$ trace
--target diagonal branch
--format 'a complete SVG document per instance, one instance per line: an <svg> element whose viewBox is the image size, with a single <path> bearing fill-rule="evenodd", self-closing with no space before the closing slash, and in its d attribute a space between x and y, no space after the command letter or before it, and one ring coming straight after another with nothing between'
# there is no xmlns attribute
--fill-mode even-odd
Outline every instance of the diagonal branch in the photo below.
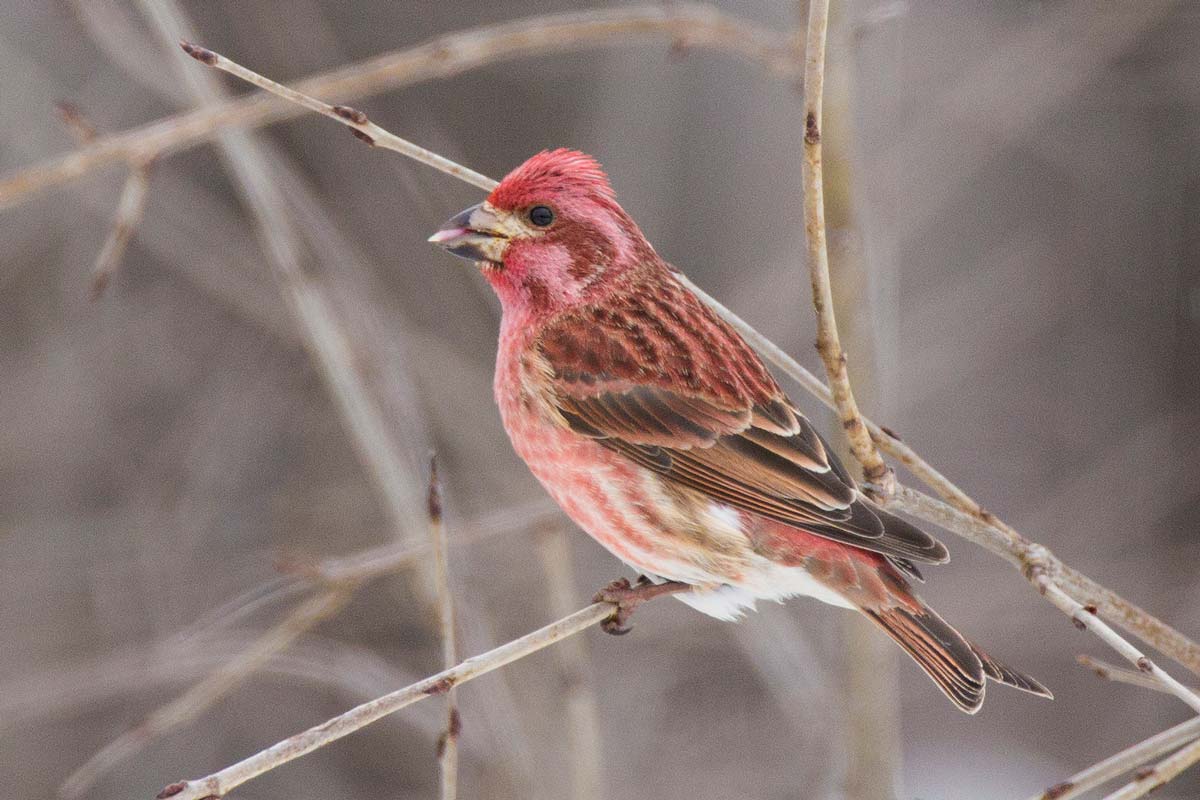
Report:
<svg viewBox="0 0 1200 800"><path fill-rule="evenodd" d="M429 697L444 694L452 688L525 657L561 640L579 633L611 616L614 604L598 602L533 632L399 690L362 704L326 722L284 740L248 758L204 778L171 784L158 794L158 799L195 800L225 796L229 791L262 774L341 738L385 716Z"/></svg>
<svg viewBox="0 0 1200 800"><path fill-rule="evenodd" d="M1146 795L1167 783L1200 760L1200 740L1192 742L1151 768L1139 771L1134 780L1115 792L1105 797L1104 800L1135 800Z"/></svg>
<svg viewBox="0 0 1200 800"><path fill-rule="evenodd" d="M1200 738L1200 718L1193 718L1134 745L1086 769L1032 797L1027 800L1071 800L1087 792L1139 767L1173 749Z"/></svg>

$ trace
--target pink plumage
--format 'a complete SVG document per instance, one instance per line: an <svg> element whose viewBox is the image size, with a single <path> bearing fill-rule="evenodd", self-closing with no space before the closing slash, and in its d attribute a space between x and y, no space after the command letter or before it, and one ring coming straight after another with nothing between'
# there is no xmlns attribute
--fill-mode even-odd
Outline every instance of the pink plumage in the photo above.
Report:
<svg viewBox="0 0 1200 800"><path fill-rule="evenodd" d="M733 620L759 600L804 595L863 612L907 651L957 706L971 713L981 707L987 678L1049 696L1040 683L993 660L951 628L911 591L917 563L943 563L948 557L942 544L913 525L872 505L744 340L682 285L621 207L600 165L579 151L557 150L537 154L509 174L482 204L463 211L432 238L440 245L480 264L503 306L494 388L505 428L518 454L572 520L615 555L648 578L689 584L679 599L712 616Z"/></svg>

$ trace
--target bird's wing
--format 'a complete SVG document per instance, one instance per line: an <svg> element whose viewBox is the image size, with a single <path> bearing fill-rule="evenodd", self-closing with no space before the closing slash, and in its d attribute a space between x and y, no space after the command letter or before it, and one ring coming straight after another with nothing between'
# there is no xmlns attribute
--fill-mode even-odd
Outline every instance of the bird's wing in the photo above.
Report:
<svg viewBox="0 0 1200 800"><path fill-rule="evenodd" d="M553 321L542 332L536 349L548 382L547 397L567 426L676 483L730 505L827 538L901 559L940 564L948 558L945 548L925 532L871 505L807 419L797 410L740 336L678 284L665 299L661 289L652 295L631 295L608 299L603 307L585 307Z"/></svg>

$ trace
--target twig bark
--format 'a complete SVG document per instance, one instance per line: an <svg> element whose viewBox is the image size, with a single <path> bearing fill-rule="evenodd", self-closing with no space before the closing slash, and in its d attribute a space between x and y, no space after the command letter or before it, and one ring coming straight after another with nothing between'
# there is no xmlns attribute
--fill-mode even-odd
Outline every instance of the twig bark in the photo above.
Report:
<svg viewBox="0 0 1200 800"><path fill-rule="evenodd" d="M1135 776L1135 780L1104 798L1104 800L1135 800L1146 795L1167 783L1200 760L1200 739L1187 745L1149 769L1141 771Z"/></svg>
<svg viewBox="0 0 1200 800"><path fill-rule="evenodd" d="M1054 584L1047 574L1035 573L1034 582L1048 600L1070 617L1081 627L1095 634L1142 672L1159 682L1170 693L1177 697L1196 711L1200 713L1200 696L1167 673L1098 617L1094 608L1084 606Z"/></svg>
<svg viewBox="0 0 1200 800"><path fill-rule="evenodd" d="M522 20L474 28L436 38L418 46L388 53L300 81L295 88L308 95L335 96L347 101L424 81L452 76L484 65L527 56L657 41L681 43L692 49L711 49L763 65L786 78L795 75L794 56L787 38L723 13L708 5L673 3L537 16ZM0 179L0 209L26 199L34 193L74 179L114 162L164 155L210 140L222 129L257 127L297 116L301 112L298 106L268 95L258 94L213 104L99 140L76 151L47 159Z"/></svg>
<svg viewBox="0 0 1200 800"><path fill-rule="evenodd" d="M1085 655L1080 655L1075 658L1079 664L1095 673L1100 678L1118 683L1123 683L1165 693L1169 693L1165 686L1159 681L1148 676L1142 672L1116 666L1102 660Z"/></svg>
<svg viewBox="0 0 1200 800"><path fill-rule="evenodd" d="M1032 797L1027 800L1071 800L1126 773L1131 771L1175 748L1200 738L1200 718L1193 718L1173 727L1115 754Z"/></svg>
<svg viewBox="0 0 1200 800"><path fill-rule="evenodd" d="M526 635L399 690L363 704L308 730L284 740L244 760L203 778L170 784L159 793L158 799L197 800L212 797L222 797L232 790L259 775L339 739L385 716L429 697L443 694L452 688L525 657L563 639L579 633L611 616L615 605L607 603L594 603L566 617Z"/></svg>
<svg viewBox="0 0 1200 800"><path fill-rule="evenodd" d="M428 507L430 543L433 555L436 594L444 669L451 669L458 662L455 628L454 600L449 581L447 544L444 530L442 489L437 470L436 457L431 457L430 464ZM438 741L437 750L440 774L440 797L444 800L456 800L458 780L458 740L461 724L457 702L457 689L451 686L446 693L446 727Z"/></svg>
<svg viewBox="0 0 1200 800"><path fill-rule="evenodd" d="M804 129L803 140L804 226L807 249L806 258L812 289L812 299L818 322L817 349L825 366L840 422L845 431L851 452L862 466L868 489L876 499L886 503L895 490L895 474L883 460L858 409L849 378L846 355L842 348L837 327L829 273L824 204L821 133L826 41L828 24L829 0L811 0L806 41L804 79Z"/></svg>

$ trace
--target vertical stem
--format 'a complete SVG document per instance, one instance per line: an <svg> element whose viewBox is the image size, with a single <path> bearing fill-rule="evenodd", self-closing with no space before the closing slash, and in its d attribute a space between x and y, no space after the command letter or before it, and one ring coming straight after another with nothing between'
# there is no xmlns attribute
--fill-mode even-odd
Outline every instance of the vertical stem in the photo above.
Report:
<svg viewBox="0 0 1200 800"><path fill-rule="evenodd" d="M428 499L429 531L433 555L437 604L440 626L444 669L451 669L458 661L455 633L455 621L453 597L449 582L447 546L443 520L442 492L435 457L431 457L430 464ZM461 725L457 702L457 689L451 686L446 693L447 726L438 743L437 753L439 763L442 800L455 800L457 793L458 771L458 755L457 740Z"/></svg>
<svg viewBox="0 0 1200 800"><path fill-rule="evenodd" d="M895 481L893 472L884 462L873 441L856 403L848 376L846 356L841 347L837 329L830 283L826 236L822 168L821 134L825 52L828 24L829 0L812 0L810 4L804 75L805 96L804 105L805 129L803 140L803 169L806 254L813 294L812 299L818 320L817 348L825 366L836 407L852 453L862 466L864 475L874 495L883 502L889 499L894 491Z"/></svg>

